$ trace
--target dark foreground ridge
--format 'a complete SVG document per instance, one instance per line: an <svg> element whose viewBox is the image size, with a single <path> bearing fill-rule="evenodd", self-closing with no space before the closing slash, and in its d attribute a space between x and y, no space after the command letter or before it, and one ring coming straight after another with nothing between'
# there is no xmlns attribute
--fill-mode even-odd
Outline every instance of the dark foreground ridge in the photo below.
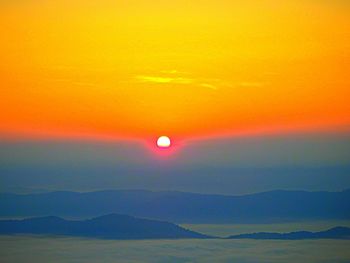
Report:
<svg viewBox="0 0 350 263"><path fill-rule="evenodd" d="M141 190L111 190L105 191L78 193L80 192L55 192L36 194L25 194L25 195L5 193L0 194L0 217L28 217L52 215L67 217L95 217L101 215L114 213L131 215L137 217L154 219L178 223L208 223L212 224L229 223L251 223L284 222L300 220L307 220L350 219L350 190L339 192L274 191L238 196L212 195L170 191L157 192Z"/></svg>
<svg viewBox="0 0 350 263"><path fill-rule="evenodd" d="M314 239L350 239L350 228L338 226L325 231L315 232L301 231L286 233L275 233L261 232L257 233L245 234L236 235L228 237L228 239L270 239L287 240L291 240Z"/></svg>
<svg viewBox="0 0 350 263"><path fill-rule="evenodd" d="M41 217L18 220L0 220L0 235L26 234L45 235L68 236L93 238L108 239L133 240L140 239L180 239L193 238L198 239L217 238L219 237L210 236L189 230L172 223L161 221L138 218L126 215L112 214L85 220L66 220L62 218L53 216ZM338 226L325 231L315 232L301 231L286 233L274 233L264 232L234 235L222 239L257 239L292 240L315 239L350 239L350 228Z"/></svg>
<svg viewBox="0 0 350 263"><path fill-rule="evenodd" d="M111 214L87 220L77 221L66 220L59 217L54 216L34 218L19 220L0 220L0 234L30 234L71 236L96 238L113 239L167 239L200 238L209 238L211 237L192 231L188 230L172 223L146 219L137 218L125 215Z"/></svg>

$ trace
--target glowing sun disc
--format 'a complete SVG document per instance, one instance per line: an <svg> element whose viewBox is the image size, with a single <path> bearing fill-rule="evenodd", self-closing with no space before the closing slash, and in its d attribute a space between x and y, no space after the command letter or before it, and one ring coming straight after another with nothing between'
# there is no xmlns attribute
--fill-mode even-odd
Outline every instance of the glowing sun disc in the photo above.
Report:
<svg viewBox="0 0 350 263"><path fill-rule="evenodd" d="M157 146L161 148L166 148L170 147L171 143L171 141L169 137L165 136L160 136L157 140Z"/></svg>

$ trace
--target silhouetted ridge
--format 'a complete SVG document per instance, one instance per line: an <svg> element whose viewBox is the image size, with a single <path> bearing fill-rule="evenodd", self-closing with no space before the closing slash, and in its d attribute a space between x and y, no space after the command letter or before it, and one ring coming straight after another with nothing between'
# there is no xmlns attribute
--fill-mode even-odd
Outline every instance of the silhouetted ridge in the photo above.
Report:
<svg viewBox="0 0 350 263"><path fill-rule="evenodd" d="M71 192L57 192L21 195L15 194L0 194L0 216L36 216L55 215L67 217L91 217L114 213L131 215L136 217L149 218L179 223L248 223L277 222L301 220L309 220L350 219L350 190L339 192L324 192L286 191L280 190L240 196L235 196L200 194L172 191L155 192L142 190L109 190L105 191L83 193Z"/></svg>
<svg viewBox="0 0 350 263"><path fill-rule="evenodd" d="M234 235L227 238L231 239L281 239L290 240L313 239L350 239L350 228L338 226L325 231L316 232L302 231L293 232L287 233L275 233L263 232L246 234Z"/></svg>
<svg viewBox="0 0 350 263"><path fill-rule="evenodd" d="M0 220L0 234L45 234L56 235L75 236L101 238L118 239L136 239L189 238L210 238L208 236L188 230L174 224L166 222L146 219L137 218L125 215L111 214L98 217L92 219L77 221L66 220L58 217L48 217L32 218L20 220Z"/></svg>

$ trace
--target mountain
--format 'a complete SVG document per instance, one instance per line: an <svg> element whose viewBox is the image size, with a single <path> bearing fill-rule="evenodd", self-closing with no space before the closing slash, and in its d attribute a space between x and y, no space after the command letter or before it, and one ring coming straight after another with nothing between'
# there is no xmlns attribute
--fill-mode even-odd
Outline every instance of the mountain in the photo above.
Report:
<svg viewBox="0 0 350 263"><path fill-rule="evenodd" d="M39 234L87 237L113 239L165 239L188 238L210 238L208 236L188 230L171 223L153 220L137 218L125 215L111 214L91 219L79 221L72 221L53 216L18 220L0 220L0 234Z"/></svg>
<svg viewBox="0 0 350 263"><path fill-rule="evenodd" d="M113 213L126 214L138 217L148 218L180 223L250 223L281 222L295 220L301 220L350 219L350 190L339 192L273 191L239 196L233 196L201 194L171 191L158 192L139 190L111 190L81 193L77 192L58 192L27 194L16 194L4 193L0 194L0 217L18 217L55 215L59 216L84 218Z"/></svg>
<svg viewBox="0 0 350 263"><path fill-rule="evenodd" d="M350 228L344 227L336 227L325 231L315 232L301 231L286 233L275 233L261 232L257 233L245 234L236 235L228 237L228 239L269 239L290 240L313 239L350 239Z"/></svg>

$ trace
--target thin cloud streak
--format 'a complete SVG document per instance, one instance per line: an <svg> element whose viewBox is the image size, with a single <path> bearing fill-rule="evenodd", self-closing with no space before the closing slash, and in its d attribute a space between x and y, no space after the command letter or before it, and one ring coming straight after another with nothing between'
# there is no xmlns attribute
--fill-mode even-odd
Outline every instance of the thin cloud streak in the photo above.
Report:
<svg viewBox="0 0 350 263"><path fill-rule="evenodd" d="M194 78L190 78L178 76L174 76L174 75L179 73L179 72L175 70L172 70L168 71L161 71L161 73L171 75L169 76L145 75L137 75L135 78L137 82L142 83L164 84L181 84L185 85L190 84L200 87L208 88L209 89L213 90L217 90L218 88L217 84L221 82L220 80L216 79L214 79L216 85L212 84L213 79L202 79L198 80Z"/></svg>

